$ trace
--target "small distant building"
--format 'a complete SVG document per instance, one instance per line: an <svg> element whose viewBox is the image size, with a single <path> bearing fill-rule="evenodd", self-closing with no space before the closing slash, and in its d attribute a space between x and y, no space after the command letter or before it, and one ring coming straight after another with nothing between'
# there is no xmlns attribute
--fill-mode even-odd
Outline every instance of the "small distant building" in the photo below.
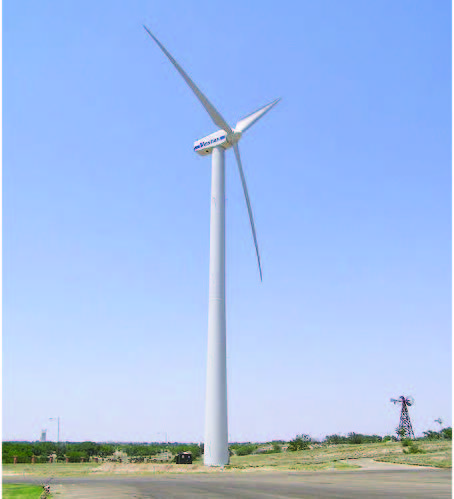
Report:
<svg viewBox="0 0 454 499"><path fill-rule="evenodd" d="M176 464L192 464L192 454L189 452L180 452L176 457Z"/></svg>
<svg viewBox="0 0 454 499"><path fill-rule="evenodd" d="M41 435L40 440L42 442L46 442L47 431L46 429L42 429L41 431Z"/></svg>

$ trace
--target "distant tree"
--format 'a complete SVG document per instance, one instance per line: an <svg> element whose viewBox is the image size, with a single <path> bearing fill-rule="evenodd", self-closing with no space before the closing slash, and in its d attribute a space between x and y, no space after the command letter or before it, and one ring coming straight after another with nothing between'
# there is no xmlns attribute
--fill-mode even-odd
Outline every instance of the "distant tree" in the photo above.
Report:
<svg viewBox="0 0 454 499"><path fill-rule="evenodd" d="M13 463L16 456L18 463L27 463L31 462L31 458L33 454L33 448L31 443L25 442L3 442L2 449L2 463Z"/></svg>
<svg viewBox="0 0 454 499"><path fill-rule="evenodd" d="M115 448L113 445L109 444L101 444L99 450L98 449L99 456L104 457L110 456L115 452Z"/></svg>
<svg viewBox="0 0 454 499"><path fill-rule="evenodd" d="M452 427L449 427L442 429L441 432L443 436L443 438L447 439L452 440Z"/></svg>
<svg viewBox="0 0 454 499"><path fill-rule="evenodd" d="M357 434L353 432L349 433L347 438L348 438L349 443L355 444L359 444L363 443L363 437L361 434Z"/></svg>
<svg viewBox="0 0 454 499"><path fill-rule="evenodd" d="M325 438L325 442L329 444L333 444L336 445L344 443L347 443L347 438L343 436L336 434L332 434L334 435L327 435Z"/></svg>
<svg viewBox="0 0 454 499"><path fill-rule="evenodd" d="M72 450L68 452L67 452L66 456L69 460L69 462L73 463L77 463L81 462L81 458L82 458L86 461L88 461L88 454L85 452L73 450Z"/></svg>
<svg viewBox="0 0 454 499"><path fill-rule="evenodd" d="M147 445L143 444L131 444L126 446L124 450L128 455L129 456L149 456L154 454L157 452L155 452L157 448L154 446Z"/></svg>
<svg viewBox="0 0 454 499"><path fill-rule="evenodd" d="M302 435L297 435L293 440L288 443L288 451L298 451L307 449L310 447L311 439L309 435L305 434L300 434Z"/></svg>
<svg viewBox="0 0 454 499"><path fill-rule="evenodd" d="M53 453L57 450L57 446L56 443L50 442L35 442L31 444L32 448L32 451L35 456L42 456L47 458L47 456Z"/></svg>
<svg viewBox="0 0 454 499"><path fill-rule="evenodd" d="M428 440L437 440L441 438L441 436L439 432L429 430L423 432L424 438Z"/></svg>
<svg viewBox="0 0 454 499"><path fill-rule="evenodd" d="M367 435L355 433L356 432L352 432L348 434L347 439L348 443L356 444L367 443L378 443L382 441L382 437L378 435L374 434L375 435Z"/></svg>
<svg viewBox="0 0 454 499"><path fill-rule="evenodd" d="M397 436L400 440L404 438L406 433L405 429L401 427L397 427L396 430L396 434Z"/></svg>
<svg viewBox="0 0 454 499"><path fill-rule="evenodd" d="M81 452L85 452L88 456L99 455L99 452L101 445L91 441L86 441L79 443L73 445L77 446L77 450Z"/></svg>
<svg viewBox="0 0 454 499"><path fill-rule="evenodd" d="M273 451L276 453L280 453L282 450L282 446L277 442L273 442Z"/></svg>

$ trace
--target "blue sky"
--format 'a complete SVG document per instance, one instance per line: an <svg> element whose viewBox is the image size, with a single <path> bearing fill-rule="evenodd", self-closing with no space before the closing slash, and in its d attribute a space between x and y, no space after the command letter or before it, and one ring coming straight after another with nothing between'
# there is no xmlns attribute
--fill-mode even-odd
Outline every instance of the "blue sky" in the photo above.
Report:
<svg viewBox="0 0 454 499"><path fill-rule="evenodd" d="M283 101L244 135L240 146L257 228L264 279L260 282L244 199L232 151L226 153L227 307L230 440L290 439L299 432L319 437L335 433L392 433L399 422L399 410L388 399L405 394L416 398L410 414L417 434L434 427L436 417L451 425L451 4L448 0L314 1L287 2L251 1L216 6L207 1L26 1L3 4L3 439L37 439L42 427L56 440L56 425L47 418L61 416L61 440L162 440L165 431L172 442L203 440L208 291L210 181L210 160L193 153L193 141L217 130L204 109L141 26L147 23L233 127L238 119L279 96Z"/></svg>

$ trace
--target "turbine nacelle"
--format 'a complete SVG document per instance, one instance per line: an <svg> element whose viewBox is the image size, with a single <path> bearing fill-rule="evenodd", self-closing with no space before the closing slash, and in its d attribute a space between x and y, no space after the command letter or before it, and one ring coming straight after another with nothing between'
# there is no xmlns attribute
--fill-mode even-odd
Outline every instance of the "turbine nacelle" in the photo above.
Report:
<svg viewBox="0 0 454 499"><path fill-rule="evenodd" d="M210 155L212 152L214 147L222 146L225 150L231 147L241 139L242 133L234 129L233 133L229 133L223 130L220 130L194 142L194 151L202 156Z"/></svg>
<svg viewBox="0 0 454 499"><path fill-rule="evenodd" d="M240 120L233 129L226 123L224 129L219 130L201 139L197 140L194 144L194 151L202 156L210 155L215 147L220 146L227 149L238 143L242 136L242 134L254 124L272 108L278 103L280 99L277 99L272 102L262 107ZM221 117L220 119L212 120L217 123L224 119Z"/></svg>

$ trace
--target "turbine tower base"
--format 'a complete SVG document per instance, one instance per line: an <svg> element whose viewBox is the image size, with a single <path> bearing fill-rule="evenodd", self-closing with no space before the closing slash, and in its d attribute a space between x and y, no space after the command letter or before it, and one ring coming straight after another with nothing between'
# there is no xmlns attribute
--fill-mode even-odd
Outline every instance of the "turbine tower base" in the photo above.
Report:
<svg viewBox="0 0 454 499"><path fill-rule="evenodd" d="M221 147L214 147L212 154L211 210L210 233L210 260L209 293L208 336L207 363L206 396L205 431L204 462L205 466L223 466L229 464L228 433L227 405L226 348L225 278L225 170L224 166L225 150Z"/></svg>

